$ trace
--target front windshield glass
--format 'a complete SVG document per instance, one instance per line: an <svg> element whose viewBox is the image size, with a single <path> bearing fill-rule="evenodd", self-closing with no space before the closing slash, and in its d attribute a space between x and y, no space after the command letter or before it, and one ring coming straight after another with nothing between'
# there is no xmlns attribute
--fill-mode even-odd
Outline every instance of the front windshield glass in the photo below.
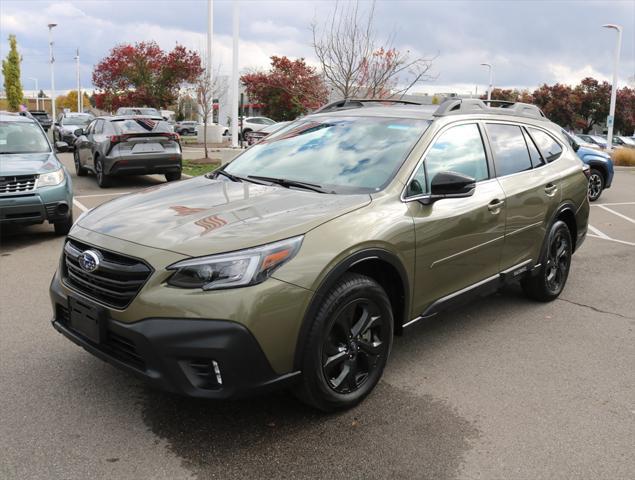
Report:
<svg viewBox="0 0 635 480"><path fill-rule="evenodd" d="M429 120L373 117L307 117L280 129L246 151L226 167L227 172L240 177L263 176L318 184L340 193L360 193L380 190L394 175L411 149L429 125Z"/></svg>
<svg viewBox="0 0 635 480"><path fill-rule="evenodd" d="M78 116L63 117L62 121L62 125L83 126L89 124L92 119L92 117L88 115L84 116Z"/></svg>
<svg viewBox="0 0 635 480"><path fill-rule="evenodd" d="M49 152L50 148L46 138L40 127L34 123L28 122L5 122L0 122L0 154L19 153L40 153Z"/></svg>

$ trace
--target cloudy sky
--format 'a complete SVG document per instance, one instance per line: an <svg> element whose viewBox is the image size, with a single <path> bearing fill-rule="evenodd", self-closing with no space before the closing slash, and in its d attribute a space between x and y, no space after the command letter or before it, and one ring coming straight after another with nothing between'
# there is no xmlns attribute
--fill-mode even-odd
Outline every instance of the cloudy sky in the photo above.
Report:
<svg viewBox="0 0 635 480"><path fill-rule="evenodd" d="M624 26L619 85L633 84L635 72L635 0L611 1L477 1L377 0L375 21L377 34L381 39L393 35L395 47L422 56L436 56L433 67L436 80L415 86L414 91L468 93L478 85L479 93L486 89L487 71L478 65L486 61L495 64L495 86L533 88L540 84L560 82L572 84L587 76L610 80L616 34L600 26L606 23L617 23ZM75 81L74 57L76 48L80 48L82 84L88 86L93 66L116 44L155 39L165 50L178 43L204 52L207 23L207 0L80 0L58 1L30 0L1 0L0 5L0 53L3 58L7 55L7 35L16 34L23 59L22 74L26 90L34 88L30 77L38 77L40 88L49 89L47 23L60 24L54 31L56 66L56 85L58 90L74 89ZM240 5L240 68L266 68L270 55L304 56L311 64L316 62L311 45L310 24L325 18L334 5L332 1L270 0L241 0ZM214 0L214 58L226 73L231 65L231 1Z"/></svg>

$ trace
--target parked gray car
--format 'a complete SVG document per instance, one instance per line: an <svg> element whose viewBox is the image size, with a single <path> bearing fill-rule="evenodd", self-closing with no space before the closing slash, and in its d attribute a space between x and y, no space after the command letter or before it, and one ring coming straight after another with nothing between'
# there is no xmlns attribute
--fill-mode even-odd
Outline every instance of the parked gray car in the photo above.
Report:
<svg viewBox="0 0 635 480"><path fill-rule="evenodd" d="M158 121L149 116L105 116L94 119L86 129L78 129L74 132L77 137L75 145L74 160L77 176L83 176L90 172L96 174L98 185L103 188L109 186L114 176L127 175L164 174L168 182L181 179L182 155L178 134L174 133L166 121Z"/></svg>

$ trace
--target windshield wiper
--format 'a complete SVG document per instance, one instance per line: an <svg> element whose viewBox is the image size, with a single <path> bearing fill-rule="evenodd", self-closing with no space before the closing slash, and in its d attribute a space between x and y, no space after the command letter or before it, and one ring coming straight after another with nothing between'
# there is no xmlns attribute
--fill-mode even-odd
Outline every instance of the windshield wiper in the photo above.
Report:
<svg viewBox="0 0 635 480"><path fill-rule="evenodd" d="M287 188L291 187L302 188L320 193L334 193L323 189L320 185L288 179L253 175L249 175L248 177L253 179L267 181Z"/></svg>
<svg viewBox="0 0 635 480"><path fill-rule="evenodd" d="M216 179L220 175L222 175L234 182L242 182L246 181L252 183L260 185L266 185L266 183L261 182L247 178L231 174L231 173L227 172L223 169L219 169L206 175L207 178L212 178L212 174Z"/></svg>

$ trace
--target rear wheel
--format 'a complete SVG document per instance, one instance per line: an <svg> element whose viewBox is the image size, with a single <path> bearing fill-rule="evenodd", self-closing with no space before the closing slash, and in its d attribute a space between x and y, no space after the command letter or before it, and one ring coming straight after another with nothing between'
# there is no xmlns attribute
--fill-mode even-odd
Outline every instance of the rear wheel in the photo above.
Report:
<svg viewBox="0 0 635 480"><path fill-rule="evenodd" d="M548 235L546 247L542 255L539 269L537 274L526 278L522 280L521 284L524 291L530 298L540 301L551 301L557 298L563 290L567 280L570 267L572 252L572 244L571 235L568 226L562 221L558 220L552 226Z"/></svg>
<svg viewBox="0 0 635 480"><path fill-rule="evenodd" d="M95 173L97 178L97 182L100 188L106 188L110 186L110 176L104 173L104 168L103 161L98 156L95 160Z"/></svg>
<svg viewBox="0 0 635 480"><path fill-rule="evenodd" d="M596 201L601 195L604 188L604 183L605 183L603 174L599 170L592 168L590 172L588 187L588 195L589 201Z"/></svg>
<svg viewBox="0 0 635 480"><path fill-rule="evenodd" d="M182 173L183 172L179 171L177 172L170 172L165 174L165 177L168 182L176 181L181 179Z"/></svg>
<svg viewBox="0 0 635 480"><path fill-rule="evenodd" d="M307 403L321 410L330 411L349 408L357 404L371 392L381 378L391 347L393 335L393 319L390 301L382 287L369 277L357 274L346 274L327 294L315 318L306 342L302 367L302 381L298 388L298 396Z"/></svg>
<svg viewBox="0 0 635 480"><path fill-rule="evenodd" d="M73 154L75 170L78 177L79 176L86 176L88 172L85 167L82 167L81 164L78 151L76 147Z"/></svg>

